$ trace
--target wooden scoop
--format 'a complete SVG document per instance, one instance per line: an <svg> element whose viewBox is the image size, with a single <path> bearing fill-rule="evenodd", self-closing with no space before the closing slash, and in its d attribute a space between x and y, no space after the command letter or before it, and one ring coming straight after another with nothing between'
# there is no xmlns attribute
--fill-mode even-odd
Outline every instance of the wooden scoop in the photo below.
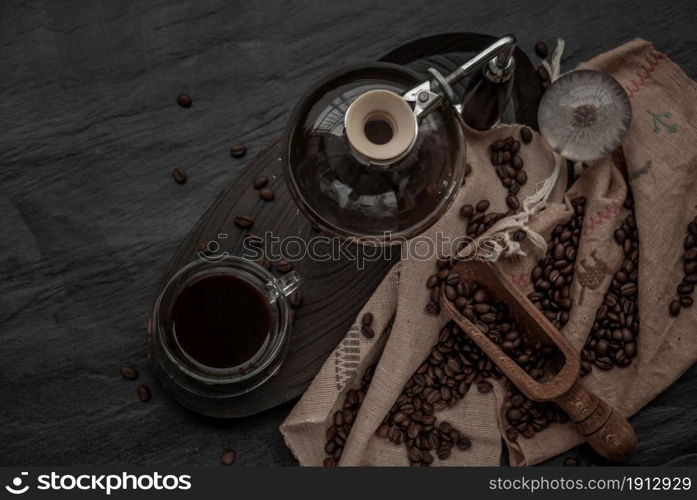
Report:
<svg viewBox="0 0 697 500"><path fill-rule="evenodd" d="M526 337L536 342L556 345L564 359L559 371L544 381L537 381L530 376L496 344L458 311L453 303L449 301L441 289L441 307L527 398L536 401L553 401L569 415L579 431L598 454L612 461L621 461L635 450L637 440L635 432L627 420L616 410L583 386L579 377L580 357L572 345L492 262L467 261L456 263L452 271L459 274L460 281L466 283L478 283L483 286L497 299L505 303L520 326Z"/></svg>

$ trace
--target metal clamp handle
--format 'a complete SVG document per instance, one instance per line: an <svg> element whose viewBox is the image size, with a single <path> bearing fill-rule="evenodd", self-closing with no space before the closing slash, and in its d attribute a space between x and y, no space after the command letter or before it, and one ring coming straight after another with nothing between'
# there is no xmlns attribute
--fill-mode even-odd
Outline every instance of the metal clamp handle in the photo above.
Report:
<svg viewBox="0 0 697 500"><path fill-rule="evenodd" d="M438 78L433 81L427 80L403 94L403 99L415 103L414 112L419 120L448 100L453 95L452 86L484 65L499 55L506 56L511 54L516 42L515 38L511 34L501 38L482 51L477 54L447 76Z"/></svg>

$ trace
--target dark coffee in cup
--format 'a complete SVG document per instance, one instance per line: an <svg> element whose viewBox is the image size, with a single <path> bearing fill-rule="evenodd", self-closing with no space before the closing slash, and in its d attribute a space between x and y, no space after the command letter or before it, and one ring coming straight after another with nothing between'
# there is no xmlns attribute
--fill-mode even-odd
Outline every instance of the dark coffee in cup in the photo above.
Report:
<svg viewBox="0 0 697 500"><path fill-rule="evenodd" d="M197 368L227 369L253 362L256 356L268 344L272 325L272 311L264 294L255 286L235 276L222 274L203 277L183 288L176 299L171 315L174 337L183 357Z"/></svg>

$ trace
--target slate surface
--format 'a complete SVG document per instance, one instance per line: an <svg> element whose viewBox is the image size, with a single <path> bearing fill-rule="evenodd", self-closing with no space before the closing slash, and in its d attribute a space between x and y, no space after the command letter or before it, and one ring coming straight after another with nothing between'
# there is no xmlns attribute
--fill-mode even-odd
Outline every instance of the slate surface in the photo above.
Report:
<svg viewBox="0 0 697 500"><path fill-rule="evenodd" d="M294 465L277 429L292 403L250 418L222 423L199 418L178 407L155 385L141 356L146 314L157 280L180 241L215 197L245 165L229 157L228 148L232 142L246 142L252 155L282 130L292 104L309 82L348 62L376 58L410 39L443 32L470 31L497 34L513 31L528 52L537 39L566 38L565 69L634 37L650 39L696 79L697 53L693 34L697 13L691 1L558 1L554 2L392 1L311 2L171 1L34 1L0 0L0 437L0 465L65 465L72 464L195 465L216 464L222 448L234 446L243 465ZM642 442L631 464L697 464L696 400L697 368L692 370L632 420ZM136 384L120 379L117 368L128 361L141 368L140 380L153 386L153 400L146 405L136 400ZM189 172L189 182L182 187L173 182L169 172L176 166ZM193 95L194 106L184 110L174 103L181 91ZM592 456L584 447L572 453L589 464Z"/></svg>

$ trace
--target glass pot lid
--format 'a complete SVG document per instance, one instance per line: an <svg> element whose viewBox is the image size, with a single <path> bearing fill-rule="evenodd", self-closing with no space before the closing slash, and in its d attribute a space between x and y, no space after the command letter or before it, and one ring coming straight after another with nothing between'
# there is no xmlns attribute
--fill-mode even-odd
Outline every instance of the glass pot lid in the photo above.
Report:
<svg viewBox="0 0 697 500"><path fill-rule="evenodd" d="M371 244L388 244L418 234L433 224L452 202L461 183L465 154L465 147L460 117L451 106L440 107L417 121L409 105L400 96L424 79L419 74L401 66L384 63L373 63L368 65L351 66L329 76L314 86L301 100L291 115L284 146L286 180L297 205L313 223L329 233Z"/></svg>

